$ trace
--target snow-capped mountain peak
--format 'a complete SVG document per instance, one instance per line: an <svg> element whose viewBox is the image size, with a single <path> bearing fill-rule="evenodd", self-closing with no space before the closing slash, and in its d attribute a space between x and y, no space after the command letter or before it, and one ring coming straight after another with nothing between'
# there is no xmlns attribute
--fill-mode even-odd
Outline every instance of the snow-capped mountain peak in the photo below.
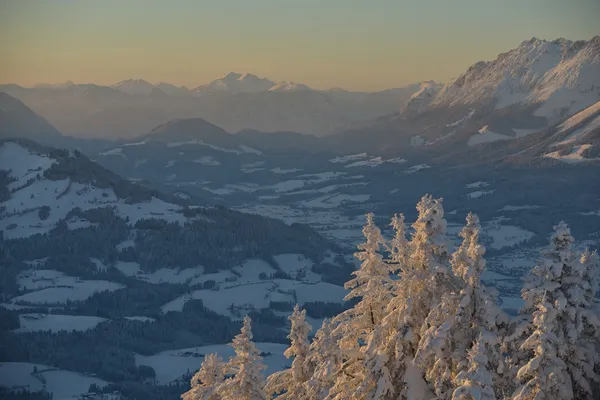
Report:
<svg viewBox="0 0 600 400"><path fill-rule="evenodd" d="M278 92L283 92L304 91L312 91L313 89L306 85L289 81L281 81L269 89L269 91Z"/></svg>
<svg viewBox="0 0 600 400"><path fill-rule="evenodd" d="M253 93L267 91L276 84L272 81L266 78L261 78L255 75L249 73L239 74L241 73L230 72L222 77L207 84L199 87L193 91L199 94L219 92L234 93Z"/></svg>
<svg viewBox="0 0 600 400"><path fill-rule="evenodd" d="M142 79L129 79L119 82L111 87L117 90L133 95L148 95L157 88L147 81Z"/></svg>
<svg viewBox="0 0 600 400"><path fill-rule="evenodd" d="M565 114L572 114L592 104L600 98L600 35L588 41L572 41L561 38L551 41L534 38L522 42L518 47L500 55L494 61L480 62L473 65L462 75L442 88L431 104L432 107L445 107L458 105L475 106L480 107L492 104L497 110L514 104L531 105L540 105L535 114L555 121Z"/></svg>

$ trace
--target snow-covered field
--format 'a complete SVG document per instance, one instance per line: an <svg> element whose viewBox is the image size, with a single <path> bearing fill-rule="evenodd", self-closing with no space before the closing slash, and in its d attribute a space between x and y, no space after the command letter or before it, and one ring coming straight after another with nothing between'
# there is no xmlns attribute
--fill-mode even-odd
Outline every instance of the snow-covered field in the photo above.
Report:
<svg viewBox="0 0 600 400"><path fill-rule="evenodd" d="M0 387L18 390L23 389L30 391L39 391L44 390L53 395L53 399L64 400L79 399L81 395L87 393L91 384L95 384L100 387L107 385L107 382L97 378L86 376L80 373L63 370L44 365L28 363L14 362L5 362L0 364ZM34 368L38 371L34 374Z"/></svg>
<svg viewBox="0 0 600 400"><path fill-rule="evenodd" d="M174 299L161 307L163 313L174 311L182 311L185 303L193 299L200 299L205 307L219 314L228 316L235 319L240 319L250 311L269 307L271 301L276 301L302 304L315 301L343 303L346 292L342 287L323 282L312 283L282 279L276 279L269 281L261 281L256 278L255 282L238 283L234 282L220 285L219 290L197 290L189 294Z"/></svg>
<svg viewBox="0 0 600 400"><path fill-rule="evenodd" d="M68 276L59 271L43 270L26 270L17 277L17 283L22 290L34 290L11 299L12 304L21 302L31 304L61 304L69 301L79 301L87 299L95 293L108 290L113 291L124 287L123 285L112 282L100 280L83 280L80 278Z"/></svg>
<svg viewBox="0 0 600 400"><path fill-rule="evenodd" d="M151 356L136 355L136 364L150 366L155 370L158 384L167 384L179 379L188 372L194 372L198 370L206 354L216 353L226 361L234 355L233 348L227 344L222 344L167 351L161 352ZM264 356L263 363L268 367L264 374L270 374L283 369L291 364L290 360L286 359L283 353L288 346L284 344L264 343L259 343L256 344L259 351L268 354Z"/></svg>

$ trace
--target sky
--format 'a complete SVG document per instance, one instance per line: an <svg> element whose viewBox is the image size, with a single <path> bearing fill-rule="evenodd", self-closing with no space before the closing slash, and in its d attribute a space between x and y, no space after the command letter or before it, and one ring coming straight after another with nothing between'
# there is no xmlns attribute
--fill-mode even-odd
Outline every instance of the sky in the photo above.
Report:
<svg viewBox="0 0 600 400"><path fill-rule="evenodd" d="M0 0L0 83L13 83L28 86L38 83L56 83L68 81L109 85L128 78L142 78L154 83L162 81L195 87L220 77L229 72L251 73L277 81L288 80L307 84L318 89L337 87L353 90L375 91L425 80L445 82L459 75L475 62L492 59L533 36L550 40L560 37L576 40L588 39L600 33L600 0L304 0L52 0Z"/></svg>

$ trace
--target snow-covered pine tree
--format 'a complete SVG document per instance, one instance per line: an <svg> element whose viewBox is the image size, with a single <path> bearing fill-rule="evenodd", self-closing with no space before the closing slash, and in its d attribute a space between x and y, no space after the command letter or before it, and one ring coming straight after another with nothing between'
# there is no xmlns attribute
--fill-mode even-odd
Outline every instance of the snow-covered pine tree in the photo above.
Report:
<svg viewBox="0 0 600 400"><path fill-rule="evenodd" d="M468 354L468 369L464 370L457 374L454 380L455 389L452 394L452 400L495 400L496 396L494 390L494 382L489 368L489 364L485 342L480 334L480 336L473 345Z"/></svg>
<svg viewBox="0 0 600 400"><path fill-rule="evenodd" d="M523 384L517 389L515 399L525 399L528 393L540 393L539 398L553 398L557 396L562 399L592 399L594 395L591 388L593 383L599 381L600 377L594 370L600 363L597 338L595 334L598 328L598 315L593 306L586 299L590 293L596 291L588 281L587 256L577 257L572 248L574 240L567 225L561 221L555 228L549 249L540 263L531 271L531 276L523 290L522 295L526 302L524 310L528 310L535 306L537 310L533 314L533 333L529 334L531 327L517 331L516 340L521 332L527 336L519 348L520 352L517 358L524 365L518 370L517 377ZM569 388L558 388L560 381ZM562 376L565 371L567 378Z"/></svg>
<svg viewBox="0 0 600 400"><path fill-rule="evenodd" d="M299 305L296 305L292 314L289 318L291 325L290 333L288 337L291 343L290 347L283 353L287 359L294 357L291 368L275 373L268 377L267 383L265 387L265 392L269 395L278 394L277 398L283 400L287 399L296 400L309 400L306 391L307 388L305 384L311 377L310 364L308 363L309 347L308 336L312 328L306 321L306 310L300 311Z"/></svg>
<svg viewBox="0 0 600 400"><path fill-rule="evenodd" d="M559 312L551 303L543 302L538 305L538 311L533 313L533 321L534 331L523 343L522 348L533 350L533 358L518 370L516 378L523 383L516 390L512 398L514 400L574 400L573 387L565 362L558 355L558 347L562 345L559 338L553 333Z"/></svg>
<svg viewBox="0 0 600 400"><path fill-rule="evenodd" d="M500 351L498 336L499 330L506 322L505 316L495 304L494 297L481 282L481 275L485 266L485 247L479 244L480 223L477 216L469 212L465 226L459 234L464 240L451 257L452 270L458 281L455 286L461 288L459 293L451 292L444 294L438 306L433 309L426 318L415 358L415 362L424 370L426 378L439 397L446 398L453 392L455 376L468 368L467 356L477 340L483 342L479 350L486 351L485 358L491 362L494 382L506 390L506 381L501 385L501 379L497 372L504 372L504 361Z"/></svg>
<svg viewBox="0 0 600 400"><path fill-rule="evenodd" d="M351 291L344 300L360 298L359 302L352 308L335 317L334 321L336 325L333 334L340 339L338 343L342 351L343 361L341 372L337 374L334 386L330 389L329 398L334 399L344 399L352 396L357 399L361 399L356 391L365 379L365 362L362 348L368 337L380 323L385 315L387 305L392 297L390 285L390 268L384 261L380 251L385 242L380 230L375 224L373 213L366 214L367 222L363 229L366 242L358 246L360 252L355 253L356 257L362 261L361 268L353 273L355 277L346 283L345 287Z"/></svg>
<svg viewBox="0 0 600 400"><path fill-rule="evenodd" d="M404 214L395 214L390 224L393 228L395 233L388 247L391 256L390 259L393 272L397 272L407 261L410 253L409 248L409 243L406 238L405 219Z"/></svg>
<svg viewBox="0 0 600 400"><path fill-rule="evenodd" d="M191 378L191 387L189 391L182 394L181 398L184 400L219 400L220 398L216 393L217 388L224 380L224 364L222 359L216 354L208 354L202 363L199 371Z"/></svg>
<svg viewBox="0 0 600 400"><path fill-rule="evenodd" d="M423 379L423 371L413 363L420 337L421 327L430 311L437 306L444 293L451 291L453 287L447 265L448 257L445 232L446 226L441 199L434 199L429 195L425 195L417 205L419 216L412 226L415 231L409 244L405 262L395 265L399 270L399 279L391 281L393 295L386 308L387 314L368 336L362 351L364 358L359 388L365 399L426 399L432 396ZM400 228L398 218L396 228Z"/></svg>
<svg viewBox="0 0 600 400"><path fill-rule="evenodd" d="M310 379L305 383L307 398L311 400L323 400L328 396L330 388L334 385L335 376L340 370L342 358L340 350L337 343L337 339L333 336L332 329L332 324L330 320L325 319L320 329L316 332L315 337L310 346L310 351L308 360L309 368L312 372Z"/></svg>
<svg viewBox="0 0 600 400"><path fill-rule="evenodd" d="M231 358L225 366L225 373L235 375L227 379L218 386L216 392L221 400L263 400L267 398L264 389L265 382L262 372L266 368L262 363L262 358L259 354L258 350L252 341L251 320L247 315L244 319L241 333L234 337L231 345L235 351L235 356Z"/></svg>

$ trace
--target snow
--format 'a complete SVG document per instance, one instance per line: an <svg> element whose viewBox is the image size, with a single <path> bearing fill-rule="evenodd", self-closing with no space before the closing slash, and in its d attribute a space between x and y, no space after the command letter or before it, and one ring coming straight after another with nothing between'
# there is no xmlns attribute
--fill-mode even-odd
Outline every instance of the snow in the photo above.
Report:
<svg viewBox="0 0 600 400"><path fill-rule="evenodd" d="M131 247L135 247L135 241L132 239L128 239L116 245L116 247L115 247L117 251L122 251L127 248Z"/></svg>
<svg viewBox="0 0 600 400"><path fill-rule="evenodd" d="M68 230L73 230L85 228L92 226L96 226L98 224L93 224L87 220L76 216L72 216L67 222L66 220Z"/></svg>
<svg viewBox="0 0 600 400"><path fill-rule="evenodd" d="M294 168L287 169L283 169L279 167L275 167L277 168L270 169L271 172L277 174L285 174L302 171L302 169Z"/></svg>
<svg viewBox="0 0 600 400"><path fill-rule="evenodd" d="M407 174L412 174L421 170L425 169L430 168L430 166L426 164L420 164L411 167L404 171Z"/></svg>
<svg viewBox="0 0 600 400"><path fill-rule="evenodd" d="M580 128L575 130L565 138L561 141L556 143L551 144L550 147L563 145L579 141L586 138L586 135L599 128L600 128L600 114L585 124L584 126Z"/></svg>
<svg viewBox="0 0 600 400"><path fill-rule="evenodd" d="M438 107L445 107L455 105L478 105L494 103L497 110L515 104L532 105L537 104L541 105L534 114L553 120L559 119L562 111L574 113L598 101L597 88L600 75L600 67L597 56L597 40L592 39L581 46L581 42L574 42L567 40L549 41L534 39L524 42L518 47L500 55L494 61L476 63L461 76L441 89L431 105Z"/></svg>
<svg viewBox="0 0 600 400"><path fill-rule="evenodd" d="M98 154L101 156L119 156L124 158L128 158L126 156L122 151L123 149L119 147L119 148L112 149Z"/></svg>
<svg viewBox="0 0 600 400"><path fill-rule="evenodd" d="M600 209L598 210L587 212L581 212L578 214L585 216L600 216Z"/></svg>
<svg viewBox="0 0 600 400"><path fill-rule="evenodd" d="M465 188L469 189L478 188L488 187L489 185L490 184L484 181L477 181L465 185Z"/></svg>
<svg viewBox="0 0 600 400"><path fill-rule="evenodd" d="M334 163L345 163L353 161L355 161L363 159L367 157L367 153L362 153L358 154L344 156L340 156L330 159L329 158L329 162Z"/></svg>
<svg viewBox="0 0 600 400"><path fill-rule="evenodd" d="M17 181L11 182L8 186L9 189L14 189L26 183L29 179L34 177L39 173L40 175L51 167L56 161L45 155L39 155L24 147L12 142L5 142L0 148L0 170L10 171L9 176Z"/></svg>
<svg viewBox="0 0 600 400"><path fill-rule="evenodd" d="M293 279L297 279L297 276L300 271L303 271L307 274L303 281L317 281L321 280L321 276L312 272L311 268L313 264L311 260L300 254L281 254L273 257L279 268Z"/></svg>
<svg viewBox="0 0 600 400"><path fill-rule="evenodd" d="M195 163L197 163L208 166L217 166L221 165L221 163L211 156L203 156L199 158L192 161Z"/></svg>
<svg viewBox="0 0 600 400"><path fill-rule="evenodd" d="M39 290L27 293L13 298L10 302L17 303L21 302L31 304L63 304L69 301L82 301L90 297L95 293L105 291L112 291L124 288L123 285L112 282L98 280L98 281L87 280L89 281L80 281L69 286L62 287L49 287Z"/></svg>
<svg viewBox="0 0 600 400"><path fill-rule="evenodd" d="M501 140L512 140L513 138L509 136L501 134L496 133L489 130L488 126L486 125L479 130L478 133L470 137L467 143L468 146L472 146L485 143L489 143Z"/></svg>
<svg viewBox="0 0 600 400"><path fill-rule="evenodd" d="M492 242L489 246L490 248L498 250L503 248L517 245L525 242L535 236L535 234L529 231L527 231L517 226L505 225L501 225L495 222L484 225L484 234L490 238L491 238Z"/></svg>
<svg viewBox="0 0 600 400"><path fill-rule="evenodd" d="M410 140L410 145L413 147L420 147L424 145L425 145L426 141L425 138L419 135L415 135L417 136L412 136Z"/></svg>
<svg viewBox="0 0 600 400"><path fill-rule="evenodd" d="M513 211L526 210L537 209L542 208L542 206L536 205L521 205L519 206L507 205L502 208L498 211Z"/></svg>
<svg viewBox="0 0 600 400"><path fill-rule="evenodd" d="M399 157L386 160L383 160L382 157L376 157L366 160L356 161L345 166L346 168L363 167L376 167L385 163L393 163L397 164L401 163L405 163L407 161L404 159Z"/></svg>
<svg viewBox="0 0 600 400"><path fill-rule="evenodd" d="M557 133L561 133L568 130L584 121L585 120L591 117L595 114L600 113L600 100L598 102L572 116L566 120L566 121L559 125ZM592 124L596 126L600 124L599 120L600 116L596 116L598 117L594 118Z"/></svg>
<svg viewBox="0 0 600 400"><path fill-rule="evenodd" d="M90 258L90 260L95 266L97 271L107 271L108 267L100 260L95 258Z"/></svg>
<svg viewBox="0 0 600 400"><path fill-rule="evenodd" d="M5 143L0 150L0 169L11 170L10 176L18 180L9 184L7 188L17 190L11 194L11 198L1 204L6 208L0 215L0 229L8 239L27 237L39 233L43 234L51 231L64 219L71 210L78 208L83 211L96 208L114 206L120 216L129 218L131 225L144 218L160 218L172 222L184 223L185 219L181 212L181 206L168 203L153 197L151 200L134 204L129 204L117 197L112 189L101 189L89 184L74 182L68 179L58 180L37 179L27 186L23 186L29 179L34 178L55 162L47 157L31 154L29 150L13 143ZM89 226L89 222L76 218L68 221L70 229L78 229ZM38 211L41 207L50 205L49 216L44 220L40 219ZM16 156L22 157L16 160L12 157Z"/></svg>
<svg viewBox="0 0 600 400"><path fill-rule="evenodd" d="M473 199L481 197L487 195L493 194L495 191L496 190L491 190L485 191L479 190L481 191L477 191L469 193L466 195L469 199Z"/></svg>
<svg viewBox="0 0 600 400"><path fill-rule="evenodd" d="M361 167L372 167L370 168L376 167L384 163L382 157L375 157L368 160L358 161L352 163L345 166L346 168Z"/></svg>
<svg viewBox="0 0 600 400"><path fill-rule="evenodd" d="M560 155L558 151L553 152L542 155L544 157L556 159L566 163L577 163L589 160L583 157L583 152L587 149L593 146L589 144L583 144L581 145L577 145L572 148L571 152L565 155Z"/></svg>
<svg viewBox="0 0 600 400"><path fill-rule="evenodd" d="M86 331L94 328L100 323L107 320L103 318L91 316L67 315L46 314L19 314L20 324L20 328L16 330L17 333L41 331L45 331L58 332L62 330L69 331Z"/></svg>
<svg viewBox="0 0 600 400"><path fill-rule="evenodd" d="M466 116L456 121L446 125L448 127L452 127L463 126L465 125L467 121L471 119L475 112L475 111L476 110L471 108Z"/></svg>
<svg viewBox="0 0 600 400"><path fill-rule="evenodd" d="M337 208L341 207L345 203L362 203L367 201L371 198L369 194L358 194L354 195L344 194L335 194L331 195L327 195L310 200L300 202L299 204L304 207L313 208L321 208L325 209L330 208Z"/></svg>
<svg viewBox="0 0 600 400"><path fill-rule="evenodd" d="M187 140L189 141L168 142L166 145L167 148L173 148L183 146L192 145L205 146L217 151L239 155L242 154L251 154L260 155L263 153L258 150L244 145L240 145L238 149L233 149L225 148L207 143L201 140Z"/></svg>
<svg viewBox="0 0 600 400"><path fill-rule="evenodd" d="M234 355L234 349L228 344L221 344L166 351L149 356L136 355L136 366L144 365L152 367L155 371L158 384L167 384L177 380L187 373L195 371L199 369L205 355L213 353L216 353L226 361ZM267 367L265 374L270 374L284 369L291 364L291 361L284 357L283 353L288 346L284 344L266 343L256 343L258 350L262 352L271 354L264 357L263 362Z"/></svg>
<svg viewBox="0 0 600 400"><path fill-rule="evenodd" d="M15 362L5 362L0 364L0 387L16 389L25 389L29 391L38 391L45 390L53 395L53 399L66 400L74 400L87 393L91 384L95 384L100 387L107 385L108 383L100 379L86 376L83 374L59 369L49 366L38 364ZM33 374L34 367L37 368L37 374Z"/></svg>
<svg viewBox="0 0 600 400"><path fill-rule="evenodd" d="M193 268L180 269L178 268L162 268L151 273L142 271L139 264L135 262L129 262L117 261L115 267L125 275L130 277L134 277L139 280L154 284L167 283L183 284L191 281L195 278L203 276L204 272L204 267L200 266Z"/></svg>
<svg viewBox="0 0 600 400"><path fill-rule="evenodd" d="M251 154L260 155L264 154L262 152L258 150L245 145L240 145L239 147L242 151L244 153Z"/></svg>
<svg viewBox="0 0 600 400"><path fill-rule="evenodd" d="M182 311L185 303L193 299L201 299L205 307L219 314L238 319L249 311L270 307L270 301L281 301L296 302L300 304L310 301L318 301L342 303L346 292L344 288L324 282L308 283L283 279L277 279L270 281L260 281L256 278L256 282L246 283L233 282L228 285L222 284L219 290L197 290L187 295L182 296L169 302L161 307L163 314L172 311ZM230 310L231 304L244 311L239 315L233 315ZM295 291L296 296L292 295Z"/></svg>
<svg viewBox="0 0 600 400"><path fill-rule="evenodd" d="M125 317L125 319L132 321L137 321L149 323L153 323L156 322L156 319L148 317L142 316L132 316L130 317Z"/></svg>

